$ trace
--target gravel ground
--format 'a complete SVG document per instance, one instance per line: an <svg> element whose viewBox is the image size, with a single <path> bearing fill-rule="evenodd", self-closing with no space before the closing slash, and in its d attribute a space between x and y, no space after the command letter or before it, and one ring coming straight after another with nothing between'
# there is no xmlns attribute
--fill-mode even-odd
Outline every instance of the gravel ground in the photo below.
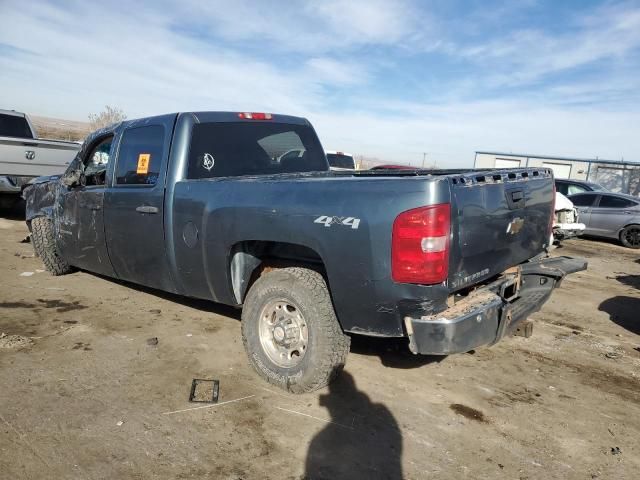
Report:
<svg viewBox="0 0 640 480"><path fill-rule="evenodd" d="M640 254L611 243L586 240L571 240L553 254L588 257L590 270L569 277L540 313L534 314L535 326L532 338L511 337L492 347L449 357L417 357L409 354L403 342L355 338L345 373L329 389L297 397L277 391L263 382L248 368L241 342L239 311L209 303L185 299L80 272L62 277L50 277L24 240L28 230L20 220L0 218L0 479L163 479L167 478L274 479L326 478L551 479L637 479L640 463ZM187 402L193 377L220 379L220 403L215 406Z"/></svg>

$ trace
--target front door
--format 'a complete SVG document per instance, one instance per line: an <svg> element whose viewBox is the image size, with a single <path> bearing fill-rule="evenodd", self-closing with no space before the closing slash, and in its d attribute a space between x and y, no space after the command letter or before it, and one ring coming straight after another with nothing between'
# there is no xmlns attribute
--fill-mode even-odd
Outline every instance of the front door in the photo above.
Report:
<svg viewBox="0 0 640 480"><path fill-rule="evenodd" d="M63 256L70 264L79 268L109 276L115 276L107 251L104 232L104 202L107 178L107 169L110 163L114 134L110 134L95 140L94 144L87 149L87 154L81 159L83 163L83 173L80 184L69 188L60 195L59 200L61 207L57 225L59 247Z"/></svg>
<svg viewBox="0 0 640 480"><path fill-rule="evenodd" d="M166 171L175 115L167 115L128 124L123 132L119 144L112 187L107 192L105 199L105 218L107 247L113 266L118 277L124 280L168 291L175 291L174 283L171 277L164 239L164 199Z"/></svg>
<svg viewBox="0 0 640 480"><path fill-rule="evenodd" d="M578 217L577 221L584 224L586 228L584 233L588 234L590 229L590 223L591 211L599 196L598 194L588 193L582 193L570 197L571 201L578 212Z"/></svg>

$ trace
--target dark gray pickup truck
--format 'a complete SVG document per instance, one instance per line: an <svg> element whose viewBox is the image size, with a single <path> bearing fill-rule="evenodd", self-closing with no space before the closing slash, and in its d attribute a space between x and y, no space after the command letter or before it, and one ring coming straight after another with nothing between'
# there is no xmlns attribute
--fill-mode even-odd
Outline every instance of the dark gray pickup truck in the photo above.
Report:
<svg viewBox="0 0 640 480"><path fill-rule="evenodd" d="M63 176L43 178L25 191L28 224L32 231L34 248L52 274L65 274L76 268L178 294L242 307L242 336L251 364L263 378L292 392L310 391L327 384L345 363L352 334L408 338L409 348L416 354L451 354L498 342L534 311L539 310L566 274L586 269L586 261L564 257L548 258L545 253L552 226L554 190L552 173L547 167L484 171L432 171L392 170L331 172L319 140L307 119L260 113L198 112L167 115L124 122L91 135Z"/></svg>

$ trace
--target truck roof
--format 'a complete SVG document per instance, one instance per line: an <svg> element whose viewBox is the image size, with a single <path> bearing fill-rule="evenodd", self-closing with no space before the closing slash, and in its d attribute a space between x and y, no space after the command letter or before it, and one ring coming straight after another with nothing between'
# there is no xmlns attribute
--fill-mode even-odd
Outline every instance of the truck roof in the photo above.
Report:
<svg viewBox="0 0 640 480"><path fill-rule="evenodd" d="M234 112L226 111L201 111L199 112L184 112L193 114L200 122L242 122L251 121L288 123L302 125L311 125L306 118L280 114L263 112L239 111Z"/></svg>
<svg viewBox="0 0 640 480"><path fill-rule="evenodd" d="M26 114L24 113L13 110L8 110L0 109L0 114L7 115L17 116L22 117L26 117Z"/></svg>

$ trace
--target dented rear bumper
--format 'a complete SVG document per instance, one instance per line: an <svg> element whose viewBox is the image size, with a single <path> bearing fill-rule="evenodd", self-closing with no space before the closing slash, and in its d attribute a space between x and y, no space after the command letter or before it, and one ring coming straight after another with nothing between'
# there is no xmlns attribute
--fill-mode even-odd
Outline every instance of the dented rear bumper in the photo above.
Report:
<svg viewBox="0 0 640 480"><path fill-rule="evenodd" d="M558 287L565 276L586 269L588 264L585 259L565 257L542 258L524 264L507 272L494 282L478 289L443 312L418 318L404 317L405 326L410 342L410 348L413 353L426 354L448 354L465 352L481 346L494 344L517 328L518 324L540 309L549 298L554 288Z"/></svg>

